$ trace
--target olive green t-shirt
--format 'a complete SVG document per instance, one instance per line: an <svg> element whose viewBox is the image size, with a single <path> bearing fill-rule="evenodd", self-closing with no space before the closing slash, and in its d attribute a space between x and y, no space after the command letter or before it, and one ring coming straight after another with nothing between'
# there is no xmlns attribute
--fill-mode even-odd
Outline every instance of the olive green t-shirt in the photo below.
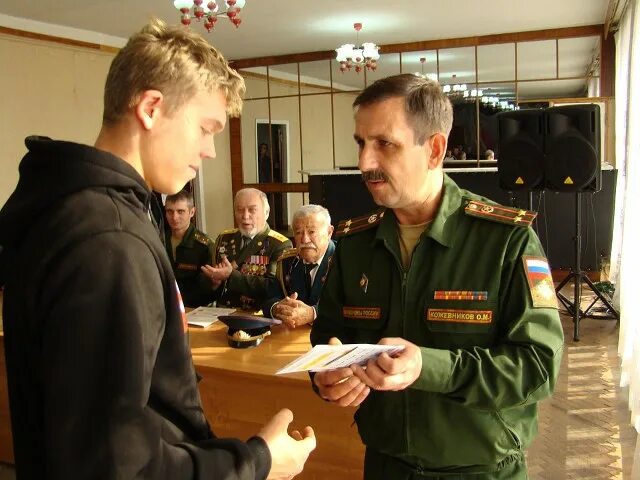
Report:
<svg viewBox="0 0 640 480"><path fill-rule="evenodd" d="M173 236L171 236L171 245L173 257L175 260L176 256L176 250L177 246L181 243L182 239L178 239Z"/></svg>

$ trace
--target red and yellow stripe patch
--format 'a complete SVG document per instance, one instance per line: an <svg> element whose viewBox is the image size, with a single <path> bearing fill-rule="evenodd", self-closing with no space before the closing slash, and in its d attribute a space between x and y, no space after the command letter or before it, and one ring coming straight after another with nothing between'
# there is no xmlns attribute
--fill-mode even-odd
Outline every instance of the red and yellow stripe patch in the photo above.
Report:
<svg viewBox="0 0 640 480"><path fill-rule="evenodd" d="M452 291L444 291L440 290L434 292L434 300L471 300L484 301L488 299L488 291L460 291L456 290Z"/></svg>

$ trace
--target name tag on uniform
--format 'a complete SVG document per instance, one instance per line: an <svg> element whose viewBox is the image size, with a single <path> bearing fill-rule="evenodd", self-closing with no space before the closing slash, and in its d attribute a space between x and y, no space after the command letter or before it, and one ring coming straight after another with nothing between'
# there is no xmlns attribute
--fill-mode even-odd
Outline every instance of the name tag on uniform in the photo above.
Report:
<svg viewBox="0 0 640 480"><path fill-rule="evenodd" d="M343 306L342 311L345 318L357 319L361 319L376 320L381 318L381 307L365 307Z"/></svg>
<svg viewBox="0 0 640 480"><path fill-rule="evenodd" d="M199 265L179 263L176 268L179 270L187 270L194 271L198 270L198 266Z"/></svg>
<svg viewBox="0 0 640 480"><path fill-rule="evenodd" d="M427 320L439 322L465 323L472 324L490 324L492 320L492 316L493 312L490 310L473 310L451 309L430 309L427 310Z"/></svg>

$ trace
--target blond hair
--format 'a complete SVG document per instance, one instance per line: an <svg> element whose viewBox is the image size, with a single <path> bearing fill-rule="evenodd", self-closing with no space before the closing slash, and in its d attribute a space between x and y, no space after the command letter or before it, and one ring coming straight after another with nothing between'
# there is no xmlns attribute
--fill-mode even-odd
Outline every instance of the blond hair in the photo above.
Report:
<svg viewBox="0 0 640 480"><path fill-rule="evenodd" d="M220 90L225 94L227 105L227 113L232 116L239 116L242 106L242 97L245 91L244 79L232 68L218 50L208 43L200 34L181 26L169 26L159 19L153 19L139 32L133 35L115 57L110 67L105 86L103 122L108 125L118 122L126 112L136 105L141 94L147 90L157 90L163 93L166 112L169 115L198 93L202 87L211 92Z"/></svg>
<svg viewBox="0 0 640 480"><path fill-rule="evenodd" d="M452 127L453 117L453 109L450 101L436 81L414 74L401 74L380 79L370 85L358 95L353 104L354 107L366 106L396 97L404 98L407 121L414 131L414 142L418 145L424 144L428 137L436 133L441 133L448 137Z"/></svg>

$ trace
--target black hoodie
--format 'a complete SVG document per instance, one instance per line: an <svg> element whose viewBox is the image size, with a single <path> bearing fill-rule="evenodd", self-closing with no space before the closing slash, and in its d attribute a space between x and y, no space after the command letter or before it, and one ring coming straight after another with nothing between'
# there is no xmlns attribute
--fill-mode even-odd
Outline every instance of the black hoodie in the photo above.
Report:
<svg viewBox="0 0 640 480"><path fill-rule="evenodd" d="M138 173L120 158L92 147L31 136L25 141L29 151L21 162L19 184L0 212L0 284L5 284L3 317L7 368L17 479L197 478L238 479L266 478L272 461L265 441L255 436L247 442L214 437L203 414L171 265L149 214L150 191Z"/></svg>

